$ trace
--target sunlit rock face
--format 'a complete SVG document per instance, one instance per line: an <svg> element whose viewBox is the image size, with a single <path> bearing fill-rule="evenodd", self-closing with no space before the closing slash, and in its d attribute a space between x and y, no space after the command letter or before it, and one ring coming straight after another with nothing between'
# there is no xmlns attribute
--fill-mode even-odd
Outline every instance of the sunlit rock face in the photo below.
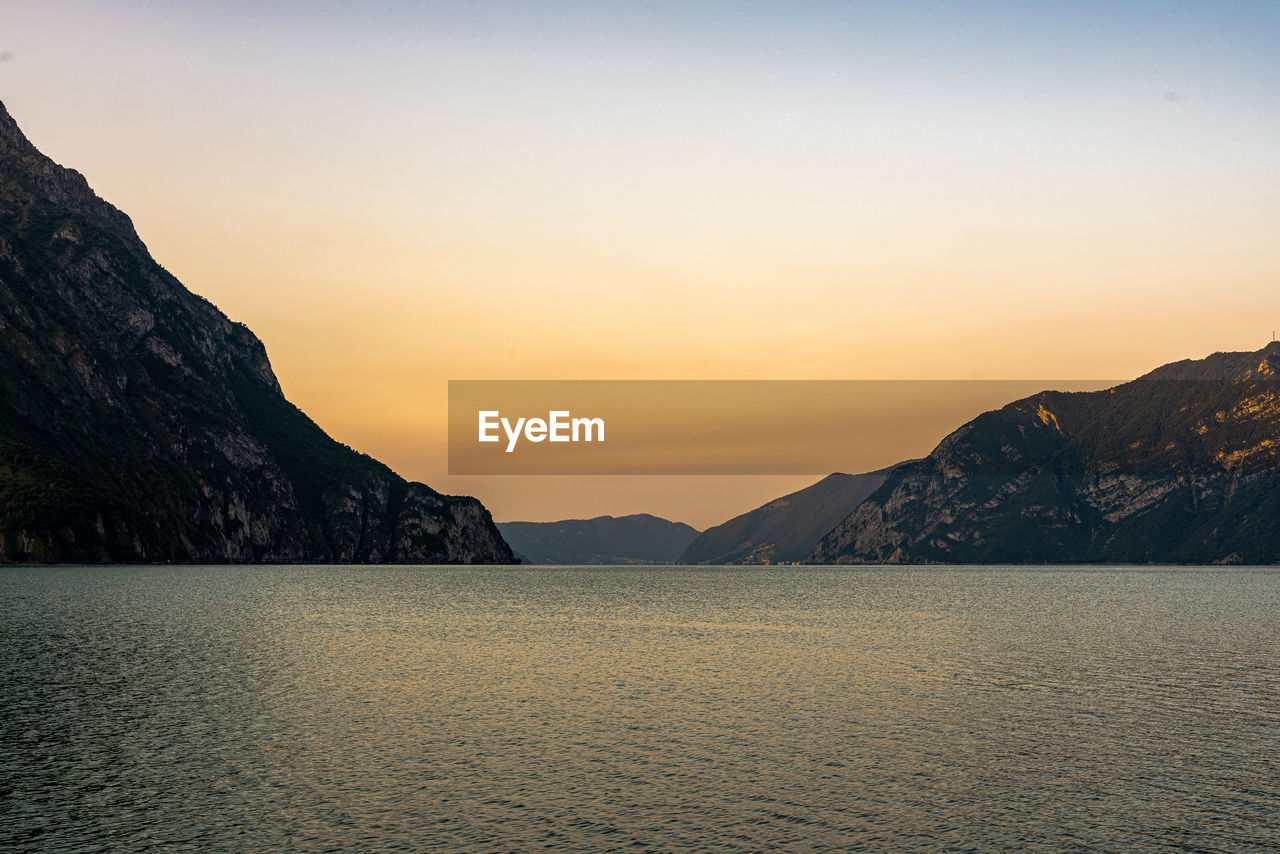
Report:
<svg viewBox="0 0 1280 854"><path fill-rule="evenodd" d="M324 562L503 563L515 561L484 507L476 499L441 495L421 484L407 482L384 465L334 441L284 397L260 340L182 284L153 260L126 215L96 196L79 173L59 166L33 148L0 104L0 486L0 561Z"/></svg>
<svg viewBox="0 0 1280 854"><path fill-rule="evenodd" d="M1021 563L1026 562L1229 563L1268 564L1280 560L1280 345L1274 342L1255 352L1226 353L1169 364L1129 383L1099 392L1067 393L1047 391L981 415L943 440L926 459L898 468L884 484L820 542L808 558L814 562L861 563Z"/></svg>

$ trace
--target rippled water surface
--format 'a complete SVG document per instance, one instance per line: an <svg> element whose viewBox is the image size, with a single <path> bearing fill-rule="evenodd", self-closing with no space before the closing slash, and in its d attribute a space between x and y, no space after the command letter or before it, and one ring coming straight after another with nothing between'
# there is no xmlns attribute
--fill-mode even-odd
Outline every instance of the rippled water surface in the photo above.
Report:
<svg viewBox="0 0 1280 854"><path fill-rule="evenodd" d="M1280 573L1272 570L704 568L41 567L0 569L0 850L10 852L190 850L593 851L1272 851L1280 849Z"/></svg>

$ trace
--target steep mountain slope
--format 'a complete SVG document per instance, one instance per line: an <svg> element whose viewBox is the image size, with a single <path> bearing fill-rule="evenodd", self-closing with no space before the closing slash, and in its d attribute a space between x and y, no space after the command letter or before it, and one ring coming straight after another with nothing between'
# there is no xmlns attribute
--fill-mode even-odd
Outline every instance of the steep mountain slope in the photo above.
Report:
<svg viewBox="0 0 1280 854"><path fill-rule="evenodd" d="M980 416L945 438L927 458L894 471L890 479L817 545L808 559L813 562L868 563L975 562L1276 563L1280 555L1280 342L1256 352L1228 353L1166 365L1137 380L1103 391L1071 394L1047 391Z"/></svg>
<svg viewBox="0 0 1280 854"><path fill-rule="evenodd" d="M680 559L680 563L699 564L776 563L801 561L809 554L820 538L831 530L887 479L891 468L859 475L834 473L811 485L704 531L688 547Z"/></svg>
<svg viewBox="0 0 1280 854"><path fill-rule="evenodd" d="M528 522L500 522L498 528L515 551L528 562L536 564L589 564L674 563L688 544L698 533L693 527L646 514L638 514L621 517L603 516L591 519L568 520L544 523Z"/></svg>
<svg viewBox="0 0 1280 854"><path fill-rule="evenodd" d="M380 463L335 442L284 397L260 341L245 326L232 322L153 261L126 215L96 196L79 173L56 165L32 146L0 104L0 472L0 561L513 562L485 507L472 498L443 496L421 484L407 482Z"/></svg>

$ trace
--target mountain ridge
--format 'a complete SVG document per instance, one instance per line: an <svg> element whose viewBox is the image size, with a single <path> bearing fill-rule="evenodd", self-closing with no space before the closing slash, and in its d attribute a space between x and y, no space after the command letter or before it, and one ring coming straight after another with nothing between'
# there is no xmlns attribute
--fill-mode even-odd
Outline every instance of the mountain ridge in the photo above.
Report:
<svg viewBox="0 0 1280 854"><path fill-rule="evenodd" d="M883 483L895 465L877 471L860 474L833 473L808 486L778 498L702 532L686 549L679 560L684 564L790 563L803 560L819 540Z"/></svg>
<svg viewBox="0 0 1280 854"><path fill-rule="evenodd" d="M943 439L930 455L897 471L815 547L807 560L817 563L1276 563L1280 558L1280 345L1273 341L1260 350L1225 353L1171 363L1108 390L1070 393L1044 391L978 416Z"/></svg>
<svg viewBox="0 0 1280 854"><path fill-rule="evenodd" d="M38 152L0 102L0 366L4 395L0 403L0 562L514 562L485 507L473 498L442 495L426 485L407 481L376 460L336 442L285 397L260 339L183 285L151 257L128 216L95 194L83 176Z"/></svg>

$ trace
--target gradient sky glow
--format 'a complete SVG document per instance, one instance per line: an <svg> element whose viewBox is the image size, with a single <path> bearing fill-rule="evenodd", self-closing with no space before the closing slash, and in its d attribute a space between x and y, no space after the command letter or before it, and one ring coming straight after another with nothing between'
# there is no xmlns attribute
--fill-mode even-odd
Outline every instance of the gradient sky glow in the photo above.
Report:
<svg viewBox="0 0 1280 854"><path fill-rule="evenodd" d="M441 490L478 494L501 520L651 511L703 527L804 483L806 479L447 478L444 446L447 379L691 378L770 379L1131 377L1170 360L1262 345L1280 323L1280 3L667 3L4 3L0 97L35 144L129 214L158 261L264 339L286 393L334 436Z"/></svg>

